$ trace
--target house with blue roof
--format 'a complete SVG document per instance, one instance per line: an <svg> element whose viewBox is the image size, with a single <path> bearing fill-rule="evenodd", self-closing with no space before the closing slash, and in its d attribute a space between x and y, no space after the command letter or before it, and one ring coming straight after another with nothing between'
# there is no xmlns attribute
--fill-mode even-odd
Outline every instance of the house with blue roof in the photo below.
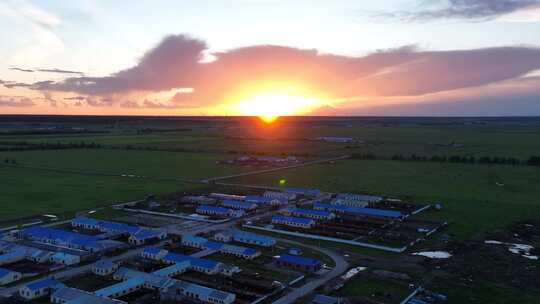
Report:
<svg viewBox="0 0 540 304"><path fill-rule="evenodd" d="M277 242L275 238L254 233L238 230L233 230L232 237L235 242L244 243L248 244L261 246L266 247L270 247L275 246Z"/></svg>
<svg viewBox="0 0 540 304"><path fill-rule="evenodd" d="M222 263L211 260L201 258L197 258L180 254L170 252L162 258L162 261L168 264L183 263L186 261L190 261L190 269L196 271L208 274L215 274L219 272L222 265Z"/></svg>
<svg viewBox="0 0 540 304"><path fill-rule="evenodd" d="M80 256L67 253L63 252L55 252L52 256L51 254L49 261L56 264L60 264L68 266L73 265L79 264L81 260Z"/></svg>
<svg viewBox="0 0 540 304"><path fill-rule="evenodd" d="M352 200L340 198L335 198L331 200L330 204L335 205L340 205L352 207L367 207L369 206L369 202L365 201Z"/></svg>
<svg viewBox="0 0 540 304"><path fill-rule="evenodd" d="M220 217L240 217L246 214L243 210L236 210L228 208L221 207L219 206L201 205L196 208L196 213L206 215L208 215Z"/></svg>
<svg viewBox="0 0 540 304"><path fill-rule="evenodd" d="M179 274L187 270L187 266L190 262L189 256L177 255L174 260L182 261L150 273L147 273L123 267L118 270L114 275L114 279L123 281L114 285L101 289L94 293L102 297L116 298L142 288L155 290L159 290L160 298L163 300L184 301L186 296L197 301L215 304L230 304L234 302L235 298L234 294L221 291L195 284L184 282L179 280L171 279L172 276Z"/></svg>
<svg viewBox="0 0 540 304"><path fill-rule="evenodd" d="M18 292L21 297L27 300L31 300L49 295L53 291L64 286L65 285L58 281L53 278L47 278L31 282L21 287Z"/></svg>
<svg viewBox="0 0 540 304"><path fill-rule="evenodd" d="M289 211L292 215L298 217L309 218L317 220L331 220L335 218L335 214L331 212L320 210L309 209L297 208L291 208Z"/></svg>
<svg viewBox="0 0 540 304"><path fill-rule="evenodd" d="M141 257L152 260L157 260L155 261L161 260L166 254L167 256L168 251L160 248L152 246L147 246L149 247L145 247L141 253Z"/></svg>
<svg viewBox="0 0 540 304"><path fill-rule="evenodd" d="M79 289L66 287L61 288L57 289L51 294L51 303L74 304L127 304L127 302L101 297L92 293L84 291Z"/></svg>
<svg viewBox="0 0 540 304"><path fill-rule="evenodd" d="M307 229L311 228L315 225L315 221L312 219L296 217L280 215L274 215L272 218L272 224L289 226L291 227Z"/></svg>
<svg viewBox="0 0 540 304"><path fill-rule="evenodd" d="M206 238L192 235L184 235L182 238L182 245L184 246L196 248L201 249L205 249L204 246L208 241Z"/></svg>
<svg viewBox="0 0 540 304"><path fill-rule="evenodd" d="M95 246L101 239L100 237L83 234L64 230L47 227L38 226L34 226L22 230L20 234L22 238L34 241L53 245L57 245L74 249L87 250L92 246Z"/></svg>
<svg viewBox="0 0 540 304"><path fill-rule="evenodd" d="M373 208L353 207L346 206L342 205L335 205L320 203L314 203L314 209L317 210L331 211L335 212L348 214L358 216L370 216L374 217L395 218L399 218L403 216L402 212L391 210L386 210Z"/></svg>
<svg viewBox="0 0 540 304"><path fill-rule="evenodd" d="M103 259L96 262L92 265L92 272L97 275L100 276L105 276L113 274L118 268L118 264L115 263L109 260Z"/></svg>
<svg viewBox="0 0 540 304"><path fill-rule="evenodd" d="M144 228L140 229L136 232L132 234L131 235L128 240L130 244L139 245L141 245L149 241L154 240L162 240L166 238L167 234L165 230L151 229Z"/></svg>
<svg viewBox="0 0 540 304"><path fill-rule="evenodd" d="M128 240L131 244L140 245L150 240L160 240L166 238L167 234L165 230L153 229L138 226L115 222L98 220L86 217L77 217L71 221L71 226L78 228L82 228L90 230L95 230L106 233L110 236L112 235L116 236L120 235L129 236Z"/></svg>
<svg viewBox="0 0 540 304"><path fill-rule="evenodd" d="M283 205L288 203L288 200L265 196L255 195L247 195L245 201L247 202L254 203L260 205L265 205L278 206Z"/></svg>
<svg viewBox="0 0 540 304"><path fill-rule="evenodd" d="M182 240L182 244L185 246L216 251L224 254L228 254L236 256L241 258L248 259L253 259L259 256L261 252L255 249L241 246L237 246L209 240L205 238L191 235L185 235Z"/></svg>
<svg viewBox="0 0 540 304"><path fill-rule="evenodd" d="M299 195L303 195L311 197L316 197L320 195L321 195L322 192L318 189L310 188L296 188L286 187L282 190L286 193L290 193Z"/></svg>
<svg viewBox="0 0 540 304"><path fill-rule="evenodd" d="M161 293L162 298L166 300L179 301L177 302L185 301L186 297L195 301L201 301L206 303L219 304L231 304L235 302L236 298L235 294L218 290L200 285L177 280L174 284L164 289Z"/></svg>
<svg viewBox="0 0 540 304"><path fill-rule="evenodd" d="M27 252L25 247L13 244L13 246L6 247L5 250L6 250L4 254L0 255L0 266L20 261L25 259L27 255Z"/></svg>
<svg viewBox="0 0 540 304"><path fill-rule="evenodd" d="M145 284L145 281L143 277L136 277L131 279L130 279L95 291L94 294L100 297L111 298L118 298L143 288Z"/></svg>
<svg viewBox="0 0 540 304"><path fill-rule="evenodd" d="M362 201L370 203L375 203L379 202L383 200L383 197L379 196L361 194L349 193L340 193L336 195L336 199L340 199L352 201L352 200L357 201Z"/></svg>
<svg viewBox="0 0 540 304"><path fill-rule="evenodd" d="M297 270L309 272L314 272L320 270L322 267L322 262L316 259L298 256L288 255L282 255L274 258L277 265L284 267L291 268Z"/></svg>
<svg viewBox="0 0 540 304"><path fill-rule="evenodd" d="M19 272L4 268L0 268L0 286L6 285L19 280L22 278L22 274Z"/></svg>
<svg viewBox="0 0 540 304"><path fill-rule="evenodd" d="M255 203L242 201L236 200L226 200L222 201L221 206L232 209L238 209L242 210L247 211L255 210L256 209L258 205Z"/></svg>
<svg viewBox="0 0 540 304"><path fill-rule="evenodd" d="M263 193L263 197L272 199L276 199L283 202L287 202L296 199L296 194L292 193L281 192L275 191L267 191Z"/></svg>

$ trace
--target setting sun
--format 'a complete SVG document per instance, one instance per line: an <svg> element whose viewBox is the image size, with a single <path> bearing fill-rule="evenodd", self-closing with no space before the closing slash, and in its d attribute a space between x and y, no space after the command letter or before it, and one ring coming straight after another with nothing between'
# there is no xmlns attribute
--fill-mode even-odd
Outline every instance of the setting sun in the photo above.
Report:
<svg viewBox="0 0 540 304"><path fill-rule="evenodd" d="M311 108L319 103L317 98L304 96L282 94L276 93L267 93L250 97L240 102L235 105L235 111L243 115L254 116L258 116L264 121L268 123L272 122L280 116L291 115L298 115L309 111Z"/></svg>

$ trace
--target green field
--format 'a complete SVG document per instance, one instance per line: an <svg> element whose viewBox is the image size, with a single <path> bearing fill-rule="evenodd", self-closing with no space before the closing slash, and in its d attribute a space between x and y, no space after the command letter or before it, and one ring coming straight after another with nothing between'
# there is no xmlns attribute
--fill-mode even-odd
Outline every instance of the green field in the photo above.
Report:
<svg viewBox="0 0 540 304"><path fill-rule="evenodd" d="M140 199L150 192L157 194L192 189L200 186L185 183L172 179L159 179L163 178L173 178L181 180L195 180L212 176L226 175L241 171L241 168L215 164L216 160L220 159L220 155L205 154L134 151L110 150L57 150L40 151L8 152L0 153L0 159L7 157L16 159L19 165L13 166L0 166L0 190L6 203L0 211L0 219L47 213L69 212L106 205L121 201ZM74 170L72 173L31 168L24 167L31 166ZM146 176L151 178L131 177L127 175ZM117 176L100 175L100 173L113 174Z"/></svg>
<svg viewBox="0 0 540 304"><path fill-rule="evenodd" d="M284 179L287 186L316 187L325 191L340 192L364 192L402 198L421 203L442 203L444 207L440 212L431 212L430 216L448 220L452 222L447 231L463 238L472 236L477 233L503 227L518 220L540 216L540 174L537 167L521 167L454 164L353 160L338 161L333 165L325 164L299 168L278 172L227 180L227 182L278 186L279 181Z"/></svg>
<svg viewBox="0 0 540 304"><path fill-rule="evenodd" d="M58 173L24 168L11 168L1 166L0 171L0 177L2 181L0 188L2 195L3 204L0 210L0 219L5 219L49 213L73 212L111 204L121 201L134 200L144 198L144 194L176 191L195 186L176 182L139 180L119 177L91 176Z"/></svg>
<svg viewBox="0 0 540 304"><path fill-rule="evenodd" d="M334 292L333 296L344 297L363 297L385 301L383 303L394 304L400 303L404 299L412 292L406 285L402 285L387 281L383 281L371 278L361 276L357 276L349 281L338 291Z"/></svg>
<svg viewBox="0 0 540 304"><path fill-rule="evenodd" d="M219 154L197 153L183 153L152 151L134 151L99 149L87 149L83 150L56 150L5 152L0 152L0 160L7 158L14 158L20 165L24 165L65 169L78 170L90 173L95 172L156 177L169 177L192 180L232 174L245 171L245 168L225 165L217 165L216 161L228 158Z"/></svg>

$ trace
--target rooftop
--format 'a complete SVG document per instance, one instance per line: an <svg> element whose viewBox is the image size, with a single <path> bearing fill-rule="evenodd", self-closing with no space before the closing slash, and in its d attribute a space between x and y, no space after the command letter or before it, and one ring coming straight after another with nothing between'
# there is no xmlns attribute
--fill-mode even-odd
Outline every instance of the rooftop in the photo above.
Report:
<svg viewBox="0 0 540 304"><path fill-rule="evenodd" d="M293 264L305 266L317 266L321 264L321 262L320 261L316 259L297 256L287 255L282 255L277 257L277 260L288 263Z"/></svg>
<svg viewBox="0 0 540 304"><path fill-rule="evenodd" d="M314 220L310 219L295 217L279 215L275 215L272 217L272 221L280 221L296 223L306 225L312 224L314 222L312 221Z"/></svg>

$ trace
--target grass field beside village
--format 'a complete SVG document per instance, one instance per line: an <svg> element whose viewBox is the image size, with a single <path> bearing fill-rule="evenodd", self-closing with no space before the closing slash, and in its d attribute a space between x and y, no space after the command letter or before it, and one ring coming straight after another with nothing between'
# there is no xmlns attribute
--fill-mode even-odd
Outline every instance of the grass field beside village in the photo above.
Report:
<svg viewBox="0 0 540 304"><path fill-rule="evenodd" d="M220 152L235 151L239 153L290 154L309 154L313 156L322 156L357 153L370 153L387 158L397 154L408 156L412 154L423 156L439 155L444 156L456 155L467 156L513 157L526 160L540 150L540 122L525 120L507 120L475 124L466 122L445 124L441 122L431 124L413 120L371 122L360 119L352 119L331 123L298 123L283 121L270 126L236 121L219 122L194 125L171 122L160 127L177 128L187 128L187 131L158 133L139 133L136 131L151 125L127 126L112 129L106 134L36 135L4 136L0 138L5 148L9 142L24 141L32 143L94 143L109 146L162 149L166 150L183 149L199 150L203 152ZM343 144L307 141L320 136L349 136L364 142L359 144ZM459 146L451 146L452 142Z"/></svg>
<svg viewBox="0 0 540 304"><path fill-rule="evenodd" d="M49 213L73 212L112 204L121 201L134 200L144 198L145 194L167 192L188 189L195 186L171 181L157 181L125 178L121 177L90 176L60 173L23 168L15 168L0 166L0 173L0 191L2 195L2 207L0 211L0 220Z"/></svg>
<svg viewBox="0 0 540 304"><path fill-rule="evenodd" d="M3 201L6 202L0 212L0 219L38 214L76 211L110 204L120 201L141 199L148 193L160 194L196 188L201 186L183 183L173 180L155 180L149 178L95 175L94 173L106 173L155 177L175 178L181 180L195 180L208 177L226 175L243 171L243 168L224 165L216 165L215 161L223 158L219 155L207 154L135 151L112 150L77 150L0 152L0 159L15 158L19 164L15 166L0 166L0 189ZM65 169L77 171L72 173L25 168L26 165L31 166Z"/></svg>
<svg viewBox="0 0 540 304"><path fill-rule="evenodd" d="M226 182L278 186L280 180L285 180L287 186L312 187L319 188L325 191L340 192L370 193L402 198L421 203L443 203L444 209L439 213L431 212L431 216L448 220L453 222L447 231L461 237L471 237L477 233L503 227L518 220L540 216L540 175L537 167L526 167L453 164L353 160L345 160L330 164L315 165L278 172L226 180Z"/></svg>
<svg viewBox="0 0 540 304"><path fill-rule="evenodd" d="M97 172L132 175L141 175L153 177L169 177L190 180L194 180L243 172L248 168L216 164L216 161L228 159L227 155L203 153L182 153L155 151L134 151L99 149L79 149L77 150L57 150L35 151L0 152L0 162L7 158L14 158L19 164L24 165L76 170L88 172Z"/></svg>

